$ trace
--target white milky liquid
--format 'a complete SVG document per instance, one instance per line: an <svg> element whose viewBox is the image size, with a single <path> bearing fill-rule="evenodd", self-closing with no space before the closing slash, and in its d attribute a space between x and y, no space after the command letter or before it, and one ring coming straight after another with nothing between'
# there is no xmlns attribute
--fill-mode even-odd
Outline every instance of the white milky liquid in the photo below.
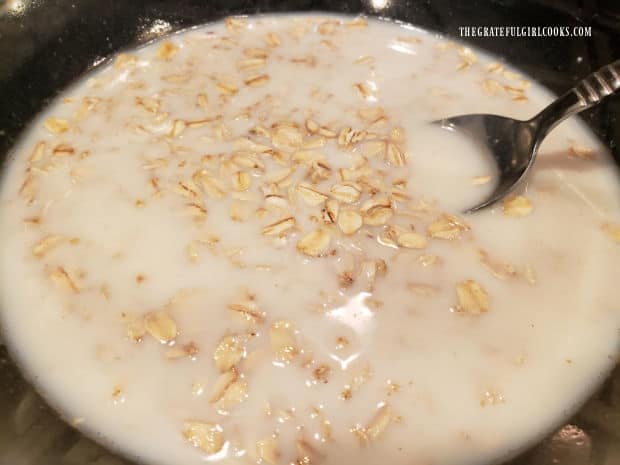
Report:
<svg viewBox="0 0 620 465"><path fill-rule="evenodd" d="M494 168L468 139L426 124L446 115L489 112L520 118L530 117L552 99L545 91L484 57L426 33L391 24L334 17L271 16L206 26L175 36L122 57L71 88L28 132L5 173L0 206L2 326L9 345L38 387L74 424L128 455L153 465L193 465L210 461L227 465L261 463L463 465L485 463L512 454L548 431L574 410L612 365L618 342L620 290L618 286L620 200L618 173L604 148L576 121L565 122L548 137L522 194L526 208L515 212L509 204L464 217L460 212L485 196L494 181L478 185ZM461 218L450 240L435 232L447 214ZM296 226L268 236L266 225L291 217ZM226 335L237 341L237 352L215 351ZM353 182L353 198L335 195L342 181ZM340 230L355 224L358 213L365 224L348 236ZM467 300L469 285L482 290L480 300ZM209 438L200 435L200 428L212 428Z"/></svg>

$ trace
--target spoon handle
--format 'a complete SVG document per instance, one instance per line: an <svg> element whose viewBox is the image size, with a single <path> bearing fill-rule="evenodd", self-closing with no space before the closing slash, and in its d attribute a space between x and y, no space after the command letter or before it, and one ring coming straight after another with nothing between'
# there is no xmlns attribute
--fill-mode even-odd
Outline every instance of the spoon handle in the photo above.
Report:
<svg viewBox="0 0 620 465"><path fill-rule="evenodd" d="M561 96L532 119L530 122L538 126L538 134L542 138L558 124L566 118L589 108L599 103L608 96L617 93L620 89L620 59L603 67L580 81L571 89Z"/></svg>
<svg viewBox="0 0 620 465"><path fill-rule="evenodd" d="M620 59L603 67L585 78L576 85L573 90L578 96L583 107L582 109L588 108L599 103L604 98L616 92L620 89Z"/></svg>

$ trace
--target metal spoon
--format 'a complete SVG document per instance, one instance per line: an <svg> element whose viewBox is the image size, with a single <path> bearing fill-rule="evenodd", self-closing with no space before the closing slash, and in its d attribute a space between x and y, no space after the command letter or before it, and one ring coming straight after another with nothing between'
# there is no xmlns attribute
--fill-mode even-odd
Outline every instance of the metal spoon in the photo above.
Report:
<svg viewBox="0 0 620 465"><path fill-rule="evenodd" d="M490 153L498 166L499 178L494 189L486 199L477 205L468 209L465 213L471 213L492 205L503 198L517 187L525 178L536 157L539 146L547 134L557 125L568 117L598 104L606 97L620 91L620 60L617 60L585 78L531 119L524 121L488 114L476 114L456 116L434 121L446 129L463 131L481 144L482 148Z"/></svg>

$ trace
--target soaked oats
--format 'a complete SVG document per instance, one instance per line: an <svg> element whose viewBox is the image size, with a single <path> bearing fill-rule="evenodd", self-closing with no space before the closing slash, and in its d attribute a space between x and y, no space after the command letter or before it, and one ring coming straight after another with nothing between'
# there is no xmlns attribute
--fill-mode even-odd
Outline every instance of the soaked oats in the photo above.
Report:
<svg viewBox="0 0 620 465"><path fill-rule="evenodd" d="M420 31L367 19L312 16L239 17L180 34L124 55L73 87L36 122L16 151L2 187L0 214L2 233L2 326L21 363L55 405L105 442L152 465L245 464L407 464L466 465L492 462L544 433L583 397L608 367L618 339L620 294L614 281L619 260L620 197L617 176L604 149L582 127L571 121L548 136L528 184L495 208L469 216L461 212L494 188L495 167L464 137L426 123L447 115L487 111L527 119L551 98L520 75L477 51Z"/></svg>

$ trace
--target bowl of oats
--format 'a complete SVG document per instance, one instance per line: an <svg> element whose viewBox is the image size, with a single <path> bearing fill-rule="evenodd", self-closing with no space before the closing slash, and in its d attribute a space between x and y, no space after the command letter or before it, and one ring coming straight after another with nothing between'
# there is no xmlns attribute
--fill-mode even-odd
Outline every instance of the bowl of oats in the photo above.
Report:
<svg viewBox="0 0 620 465"><path fill-rule="evenodd" d="M558 38L505 38L498 42L458 32L471 24L471 13L453 6L371 1L363 4L253 5L204 6L199 2L78 3L13 1L4 3L0 26L14 44L7 72L0 74L4 164L0 196L0 324L3 346L2 402L7 413L0 435L0 462L42 464L322 464L434 464L439 465L616 463L618 455L617 427L618 382L612 373L617 359L620 292L615 284L620 254L620 188L614 122L620 112L617 98L586 120L568 119L544 141L531 177L521 189L492 208L469 215L462 211L491 191L497 176L493 163L468 137L428 124L446 114L496 113L526 120L551 101L556 90L608 60L605 54L620 38L603 19L581 18L594 36L560 44ZM487 22L510 27L495 1L481 4ZM522 20L536 24L555 7L533 4ZM574 18L558 15L573 28Z"/></svg>

